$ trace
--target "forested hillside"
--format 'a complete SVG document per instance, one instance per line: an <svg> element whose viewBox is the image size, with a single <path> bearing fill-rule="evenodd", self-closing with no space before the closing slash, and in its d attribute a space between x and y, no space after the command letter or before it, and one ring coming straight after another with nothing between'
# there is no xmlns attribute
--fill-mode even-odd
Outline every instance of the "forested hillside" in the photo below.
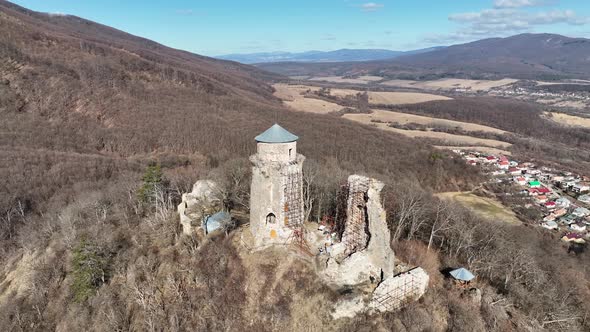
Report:
<svg viewBox="0 0 590 332"><path fill-rule="evenodd" d="M476 169L447 153L436 150L421 142L356 124L336 116L289 112L273 95L269 82L278 77L255 68L178 51L78 17L37 13L0 0L0 267L0 329L8 331L221 331L256 331L315 330L371 331L381 329L415 331L445 331L588 330L587 256L570 255L552 236L528 228L479 219L461 207L438 200L432 192L469 190L483 181ZM317 177L308 189L320 208L311 216L315 220L334 211L340 186L349 173L365 173L385 181L384 202L397 256L409 264L423 266L433 278L425 298L396 313L332 320L329 308L342 294L320 283L308 259L271 251L253 255L239 250L240 230L208 240L182 235L175 206L197 179L212 178L222 185L227 203L242 222L247 214L250 165L247 158L255 149L253 138L276 121L300 137L297 150L306 156L306 173ZM470 267L479 276L483 299L480 306L467 302L439 271L458 265Z"/></svg>
<svg viewBox="0 0 590 332"><path fill-rule="evenodd" d="M326 76L350 76L367 74L390 78L411 79L423 80L450 77L489 79L505 77L528 79L588 78L590 65L587 55L590 50L590 40L583 38L574 38L553 34L521 34L505 38L490 38L463 44L458 44L424 53L405 55L393 59L361 62L339 62L316 64L288 63L278 63L258 64L259 67L273 72L292 76L303 75Z"/></svg>

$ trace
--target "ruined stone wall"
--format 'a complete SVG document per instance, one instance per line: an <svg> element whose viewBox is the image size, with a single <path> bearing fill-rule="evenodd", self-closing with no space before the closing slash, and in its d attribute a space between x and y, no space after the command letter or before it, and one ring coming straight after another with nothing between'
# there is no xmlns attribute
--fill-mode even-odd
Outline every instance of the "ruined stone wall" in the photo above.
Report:
<svg viewBox="0 0 590 332"><path fill-rule="evenodd" d="M390 231L387 224L386 217L386 212L381 203L381 192L384 186L383 183L374 179L371 179L367 193L367 205L366 205L368 221L368 231L370 235L370 240L367 247L367 255L372 264L379 266L382 270L382 280L393 275L394 265L394 253L391 247L391 242Z"/></svg>
<svg viewBox="0 0 590 332"><path fill-rule="evenodd" d="M189 235L193 234L197 228L201 226L202 221L205 216L221 211L223 207L222 200L220 196L220 190L217 184L210 180L199 180L194 184L191 192L182 194L182 202L178 205L177 210L179 214L182 227L184 234Z"/></svg>
<svg viewBox="0 0 590 332"><path fill-rule="evenodd" d="M393 276L386 279L377 287L373 293L369 308L379 311L390 311L397 310L406 303L416 300L422 296L426 291L429 281L429 276L422 268L418 267L396 276Z"/></svg>
<svg viewBox="0 0 590 332"><path fill-rule="evenodd" d="M378 282L393 275L394 265L394 253L390 246L390 233L386 220L386 213L381 204L380 194L384 185L379 180L357 175L351 175L348 180L349 193L347 203L347 216L341 242L331 246L330 254L323 274L329 283L344 285L351 285L366 282Z"/></svg>
<svg viewBox="0 0 590 332"><path fill-rule="evenodd" d="M368 220L367 215L367 192L369 188L370 179L366 177L355 175L351 175L348 180L347 216L344 231L342 237L342 243L346 244L346 254L351 254L366 248L369 237L367 224Z"/></svg>

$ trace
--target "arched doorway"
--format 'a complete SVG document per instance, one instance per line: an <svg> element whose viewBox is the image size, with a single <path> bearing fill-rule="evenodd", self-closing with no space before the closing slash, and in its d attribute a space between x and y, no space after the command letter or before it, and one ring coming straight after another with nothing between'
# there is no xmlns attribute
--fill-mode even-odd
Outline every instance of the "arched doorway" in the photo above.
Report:
<svg viewBox="0 0 590 332"><path fill-rule="evenodd" d="M272 224L276 223L276 218L275 214L271 213L269 213L266 217L266 221L267 225L268 223Z"/></svg>

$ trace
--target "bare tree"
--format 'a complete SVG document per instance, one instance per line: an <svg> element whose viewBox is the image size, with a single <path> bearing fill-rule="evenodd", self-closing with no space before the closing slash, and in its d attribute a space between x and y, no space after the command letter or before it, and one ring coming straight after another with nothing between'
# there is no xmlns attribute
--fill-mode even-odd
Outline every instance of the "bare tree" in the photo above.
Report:
<svg viewBox="0 0 590 332"><path fill-rule="evenodd" d="M447 202L440 199L435 208L435 215L432 221L428 243L427 249L430 250L435 239L439 233L449 229L451 227L450 224L452 221L452 214L451 205Z"/></svg>
<svg viewBox="0 0 590 332"><path fill-rule="evenodd" d="M320 171L320 165L316 162L312 160L307 160L303 165L303 190L304 212L304 220L307 221L309 220L315 201L318 196L318 191L315 183Z"/></svg>

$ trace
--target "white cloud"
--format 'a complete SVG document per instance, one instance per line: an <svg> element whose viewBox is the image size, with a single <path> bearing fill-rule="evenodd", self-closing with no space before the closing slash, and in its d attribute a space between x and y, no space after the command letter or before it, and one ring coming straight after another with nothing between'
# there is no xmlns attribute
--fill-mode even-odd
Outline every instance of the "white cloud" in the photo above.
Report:
<svg viewBox="0 0 590 332"><path fill-rule="evenodd" d="M577 16L575 12L571 10L557 10L533 13L525 11L510 9L487 9L480 12L461 13L450 15L449 20L462 24L468 25L468 29L472 31L492 32L513 31L525 30L537 25L548 25L561 23L571 25L583 25L589 22L589 18Z"/></svg>
<svg viewBox="0 0 590 332"><path fill-rule="evenodd" d="M191 9L178 9L180 10L176 10L176 14L181 15L192 16L194 13L195 12Z"/></svg>
<svg viewBox="0 0 590 332"><path fill-rule="evenodd" d="M530 0L497 0L494 4L507 7L512 4L512 8L499 8L485 9L478 12L470 12L453 14L448 17L449 20L460 25L459 29L453 32L444 34L434 33L425 37L423 41L430 44L445 44L470 41L490 37L503 37L520 33L535 31L535 27L541 26L545 27L556 24L564 24L572 26L583 26L590 23L590 17L577 15L573 10L558 10L536 11L525 10L515 6L520 4L522 6L526 5L530 6L541 3L540 1Z"/></svg>
<svg viewBox="0 0 590 332"><path fill-rule="evenodd" d="M368 2L361 5L360 6L363 11L368 12L373 12L378 10L384 7L384 6L385 5L372 2Z"/></svg>
<svg viewBox="0 0 590 332"><path fill-rule="evenodd" d="M546 5L548 1L542 0L495 0L494 3L494 8L513 8L530 7Z"/></svg>

